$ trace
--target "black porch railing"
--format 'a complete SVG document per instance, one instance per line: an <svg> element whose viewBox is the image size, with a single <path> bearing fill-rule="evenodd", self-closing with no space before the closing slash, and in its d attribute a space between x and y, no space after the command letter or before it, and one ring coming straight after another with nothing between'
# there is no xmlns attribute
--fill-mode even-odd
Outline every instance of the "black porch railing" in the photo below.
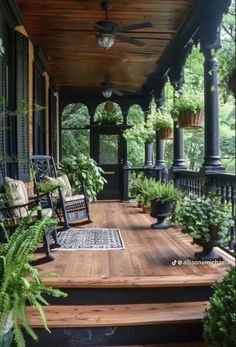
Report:
<svg viewBox="0 0 236 347"><path fill-rule="evenodd" d="M236 232L235 228L236 222L236 184L235 175L231 174L223 173L210 173L203 176L200 172L186 171L179 171L174 174L174 179L177 187L181 190L186 194L192 193L201 196L206 194L206 192L216 192L221 198L223 203L230 203L232 216L235 222L233 227L229 230L229 242L228 247L221 247L232 254L235 249L236 239Z"/></svg>

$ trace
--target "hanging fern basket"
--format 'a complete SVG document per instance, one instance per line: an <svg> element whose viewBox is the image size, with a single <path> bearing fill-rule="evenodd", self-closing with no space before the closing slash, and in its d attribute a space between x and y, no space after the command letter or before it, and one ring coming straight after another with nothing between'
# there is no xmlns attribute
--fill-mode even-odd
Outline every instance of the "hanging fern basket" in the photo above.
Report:
<svg viewBox="0 0 236 347"><path fill-rule="evenodd" d="M190 111L186 111L184 112L183 112L179 115L178 120L180 128L196 129L204 127L203 126L203 114L204 113L200 112L195 113Z"/></svg>
<svg viewBox="0 0 236 347"><path fill-rule="evenodd" d="M159 131L159 137L162 141L163 140L173 139L173 132L172 128L161 128Z"/></svg>

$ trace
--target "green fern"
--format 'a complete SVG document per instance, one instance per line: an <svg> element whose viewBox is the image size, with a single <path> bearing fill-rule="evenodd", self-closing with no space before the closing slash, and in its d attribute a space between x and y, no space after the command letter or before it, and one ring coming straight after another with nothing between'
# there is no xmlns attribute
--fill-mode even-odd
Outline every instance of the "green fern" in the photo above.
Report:
<svg viewBox="0 0 236 347"><path fill-rule="evenodd" d="M14 323L13 330L15 342L18 347L25 347L25 341L22 331L22 327L35 341L38 338L29 323L26 314L26 303L30 303L38 312L41 318L45 328L49 331L43 309L43 305L47 305L46 301L42 296L46 294L56 296L54 297L67 296L59 290L50 287L46 287L42 282L40 275L37 269L32 267L30 263L30 257L42 240L45 230L55 225L55 221L50 217L46 217L31 224L33 218L29 217L24 219L10 238L8 242L0 246L0 334L3 333L9 312L12 312Z"/></svg>

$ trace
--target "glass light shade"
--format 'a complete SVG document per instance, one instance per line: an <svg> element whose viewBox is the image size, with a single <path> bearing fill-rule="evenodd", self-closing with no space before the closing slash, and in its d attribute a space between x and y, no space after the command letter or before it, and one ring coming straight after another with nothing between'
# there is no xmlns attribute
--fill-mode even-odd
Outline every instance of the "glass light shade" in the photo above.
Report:
<svg viewBox="0 0 236 347"><path fill-rule="evenodd" d="M99 46L103 48L108 49L113 45L115 40L115 36L110 34L103 34L99 37L98 38L98 42Z"/></svg>
<svg viewBox="0 0 236 347"><path fill-rule="evenodd" d="M112 93L112 90L110 89L106 89L102 90L102 94L106 99L107 97L107 99L111 97Z"/></svg>

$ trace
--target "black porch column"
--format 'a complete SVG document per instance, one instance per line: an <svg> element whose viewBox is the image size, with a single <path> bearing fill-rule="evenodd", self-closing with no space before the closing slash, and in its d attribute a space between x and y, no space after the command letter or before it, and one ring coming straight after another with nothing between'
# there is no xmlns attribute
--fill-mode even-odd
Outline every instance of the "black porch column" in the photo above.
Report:
<svg viewBox="0 0 236 347"><path fill-rule="evenodd" d="M204 23L201 28L201 50L205 58L204 65L204 112L205 116L204 137L205 142L204 153L204 161L202 167L202 171L206 173L213 171L220 171L225 170L220 159L219 130L219 110L218 87L218 74L217 76L218 64L213 51L221 47L220 42L220 34L219 27L216 27L216 23L209 24ZM209 35L204 30L206 24L210 26Z"/></svg>
<svg viewBox="0 0 236 347"><path fill-rule="evenodd" d="M149 169L153 168L153 143L145 143L145 154L144 165L144 169ZM142 107L145 117L145 122L147 119L147 117L150 110L150 102L151 100L150 95L145 97L144 97L142 101Z"/></svg>
<svg viewBox="0 0 236 347"><path fill-rule="evenodd" d="M155 168L161 170L167 167L166 166L164 156L165 145L165 141L160 139L159 136L158 132L157 131L156 138L156 159ZM161 85L155 90L154 91L154 96L156 104L157 109L159 109L161 110L165 100L164 95L164 90L166 79L167 78L163 78Z"/></svg>
<svg viewBox="0 0 236 347"><path fill-rule="evenodd" d="M204 134L205 142L205 151L204 162L202 168L204 172L219 170L224 170L220 160L219 135L219 111L218 88L218 79L217 72L218 64L216 59L213 55L212 48L208 48L203 50L204 58L205 56L204 69L204 86L205 120Z"/></svg>
<svg viewBox="0 0 236 347"><path fill-rule="evenodd" d="M193 45L193 40L191 39L183 48L182 52L178 55L171 68L168 74L172 85L177 93L181 93L182 87L184 83L184 67L187 57L191 53ZM174 121L174 127L173 132L174 130L173 153L173 163L171 169L173 173L178 171L187 170L187 168L184 157L184 130L178 127L178 123Z"/></svg>
<svg viewBox="0 0 236 347"><path fill-rule="evenodd" d="M171 168L172 172L182 171L183 170L187 170L187 167L185 162L184 153L184 129L180 128L177 121L174 121L173 128L174 135L173 144L173 163ZM183 72L182 72L180 80L175 82L173 85L174 85L175 92L180 93L181 93L183 84L184 83Z"/></svg>

